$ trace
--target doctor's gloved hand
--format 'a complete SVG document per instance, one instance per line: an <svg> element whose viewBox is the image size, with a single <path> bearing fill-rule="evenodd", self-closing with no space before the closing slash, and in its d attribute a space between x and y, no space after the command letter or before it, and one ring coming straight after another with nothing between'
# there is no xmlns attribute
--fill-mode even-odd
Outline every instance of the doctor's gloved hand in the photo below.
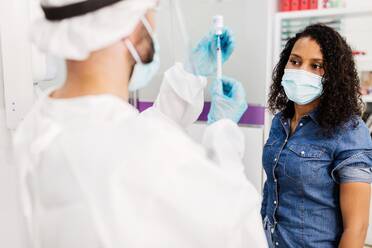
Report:
<svg viewBox="0 0 372 248"><path fill-rule="evenodd" d="M208 115L208 123L211 124L219 120L224 119L229 119L237 123L239 122L248 107L245 91L243 87L242 83L231 78L223 77L222 81L217 79L212 83L211 88L211 92L212 100L211 107L210 111Z"/></svg>
<svg viewBox="0 0 372 248"><path fill-rule="evenodd" d="M187 70L199 76L211 76L216 74L217 68L217 60L216 56L217 42L217 36L212 30L208 35L203 38L192 51L190 56L190 60L186 66ZM228 28L224 28L223 32L221 36L221 40L222 62L225 63L229 59L233 52L235 47L235 39L232 33Z"/></svg>

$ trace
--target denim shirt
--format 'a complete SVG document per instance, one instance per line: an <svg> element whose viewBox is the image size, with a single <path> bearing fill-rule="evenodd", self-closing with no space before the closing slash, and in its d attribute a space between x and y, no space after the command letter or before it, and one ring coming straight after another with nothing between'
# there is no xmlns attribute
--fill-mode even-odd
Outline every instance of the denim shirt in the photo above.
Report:
<svg viewBox="0 0 372 248"><path fill-rule="evenodd" d="M358 182L372 183L372 143L368 128L360 118L357 119L358 125L351 121L347 123L331 137L321 135L321 128L318 124L316 118L317 111L314 111L301 119L294 133L290 136L290 119L285 119L281 113L277 114L273 120L269 138L264 147L263 158L263 164L267 177L264 188L264 194L261 212L269 242L272 247L287 248L337 248L343 231L343 225L339 199L339 183Z"/></svg>

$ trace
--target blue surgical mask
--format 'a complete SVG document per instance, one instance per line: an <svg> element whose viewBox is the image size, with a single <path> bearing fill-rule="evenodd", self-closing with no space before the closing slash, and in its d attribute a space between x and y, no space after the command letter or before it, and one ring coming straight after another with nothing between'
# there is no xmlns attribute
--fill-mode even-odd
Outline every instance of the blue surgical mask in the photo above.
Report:
<svg viewBox="0 0 372 248"><path fill-rule="evenodd" d="M145 87L148 85L157 73L160 67L160 58L159 54L160 50L158 42L155 35L152 30L151 27L145 18L142 18L142 22L152 38L154 47L154 51L153 60L149 63L144 64L140 58L139 54L130 40L126 40L125 43L129 51L136 62L133 69L132 75L129 82L129 91L133 92Z"/></svg>
<svg viewBox="0 0 372 248"><path fill-rule="evenodd" d="M284 75L282 79L282 85L289 100L294 102L299 105L305 105L315 100L321 96L323 92L323 82L322 84L323 78L320 76L303 70L291 69L286 69Z"/></svg>

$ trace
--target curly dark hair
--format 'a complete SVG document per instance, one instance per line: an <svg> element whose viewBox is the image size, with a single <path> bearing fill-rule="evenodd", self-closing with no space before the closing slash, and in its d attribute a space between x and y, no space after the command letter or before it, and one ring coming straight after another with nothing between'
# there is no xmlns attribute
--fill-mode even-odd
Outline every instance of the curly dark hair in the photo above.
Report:
<svg viewBox="0 0 372 248"><path fill-rule="evenodd" d="M361 99L360 90L360 82L353 57L352 50L343 37L335 30L323 24L317 24L309 26L288 41L284 49L281 54L279 63L276 66L273 73L273 83L271 86L268 103L270 111L274 114L281 111L286 118L291 118L294 114L294 103L288 99L281 84L284 71L295 43L302 38L310 38L316 42L320 47L323 56L325 73L323 77L323 93L320 99L319 111L317 116L317 120L324 133L329 135L333 134L336 129L352 119L356 122L356 117L360 116L364 105Z"/></svg>

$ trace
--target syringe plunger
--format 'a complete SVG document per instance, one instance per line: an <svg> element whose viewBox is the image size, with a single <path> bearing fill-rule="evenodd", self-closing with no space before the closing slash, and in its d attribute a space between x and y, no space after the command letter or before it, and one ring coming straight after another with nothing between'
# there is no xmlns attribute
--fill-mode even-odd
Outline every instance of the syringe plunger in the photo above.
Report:
<svg viewBox="0 0 372 248"><path fill-rule="evenodd" d="M220 15L216 15L218 16L214 16L213 21L214 27L217 35L221 35L223 31L224 23L224 17Z"/></svg>

